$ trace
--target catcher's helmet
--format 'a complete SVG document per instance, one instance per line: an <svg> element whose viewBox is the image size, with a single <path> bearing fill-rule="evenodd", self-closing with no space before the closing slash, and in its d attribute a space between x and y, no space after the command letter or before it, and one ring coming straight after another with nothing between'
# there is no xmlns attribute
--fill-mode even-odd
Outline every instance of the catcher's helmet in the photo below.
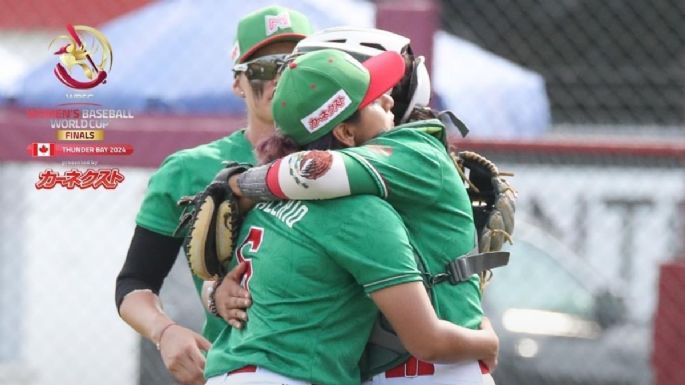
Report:
<svg viewBox="0 0 685 385"><path fill-rule="evenodd" d="M387 31L369 28L347 27L336 27L322 30L298 42L294 52L295 54L330 48L345 51L358 60L363 61L384 51L394 51L404 55L406 67L404 78L393 88L391 95L395 103L392 110L395 117L395 123L400 124L406 121L415 106L427 106L430 100L431 91L430 80L423 56L415 57L410 46L410 40L406 37Z"/></svg>

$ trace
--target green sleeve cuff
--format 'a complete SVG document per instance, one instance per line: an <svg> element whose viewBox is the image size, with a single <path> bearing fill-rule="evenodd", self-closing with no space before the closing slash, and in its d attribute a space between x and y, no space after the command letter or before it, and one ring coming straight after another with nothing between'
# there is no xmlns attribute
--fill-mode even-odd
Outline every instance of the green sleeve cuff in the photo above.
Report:
<svg viewBox="0 0 685 385"><path fill-rule="evenodd" d="M406 272L408 273L390 277L370 283L364 284L364 289L367 295L379 290L389 287L411 282L421 281L422 279L420 273L416 272Z"/></svg>

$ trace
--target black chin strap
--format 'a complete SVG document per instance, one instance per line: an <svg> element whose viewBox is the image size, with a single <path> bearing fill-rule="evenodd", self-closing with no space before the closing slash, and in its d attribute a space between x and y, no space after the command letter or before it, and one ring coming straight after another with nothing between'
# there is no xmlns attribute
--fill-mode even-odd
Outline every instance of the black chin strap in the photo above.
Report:
<svg viewBox="0 0 685 385"><path fill-rule="evenodd" d="M444 124L448 131L452 130L457 129L463 137L466 137L470 130L469 130L465 124L450 111L446 110L438 113L438 119Z"/></svg>

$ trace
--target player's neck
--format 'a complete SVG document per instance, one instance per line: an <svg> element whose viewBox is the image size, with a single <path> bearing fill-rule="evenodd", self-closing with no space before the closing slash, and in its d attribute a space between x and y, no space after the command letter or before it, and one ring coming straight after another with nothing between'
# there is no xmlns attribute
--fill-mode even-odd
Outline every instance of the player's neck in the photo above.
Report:
<svg viewBox="0 0 685 385"><path fill-rule="evenodd" d="M253 147L265 139L273 135L274 131L274 125L273 121L267 121L259 118L255 116L248 115L248 119L247 126L245 133L246 138L253 146Z"/></svg>

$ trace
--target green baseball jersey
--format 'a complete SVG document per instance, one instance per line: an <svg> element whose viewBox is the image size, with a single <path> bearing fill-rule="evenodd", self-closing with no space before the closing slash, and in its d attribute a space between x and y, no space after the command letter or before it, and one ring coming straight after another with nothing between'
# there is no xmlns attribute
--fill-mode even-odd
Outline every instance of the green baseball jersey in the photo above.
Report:
<svg viewBox="0 0 685 385"><path fill-rule="evenodd" d="M152 175L144 198L135 222L140 226L163 235L172 236L178 224L182 210L176 203L181 197L193 195L202 190L210 183L223 166L222 162L229 160L251 163L255 162L252 146L245 136L245 132L240 130L224 138L189 149L179 151L167 157L157 171ZM205 324L203 328L203 335L212 342L226 324L222 319L207 312ZM199 295L203 281L199 278L193 275L194 283Z"/></svg>
<svg viewBox="0 0 685 385"><path fill-rule="evenodd" d="M427 270L432 274L443 273L447 263L459 256L467 253L475 247L475 231L470 200L462 181L443 143L425 130L443 127L436 121L413 123L388 132L369 141L364 146L347 149L343 151L359 160L361 165L370 164L373 168L370 174L376 176L377 182L386 185L387 199L403 219L414 245L426 263ZM445 283L435 285L432 290L434 307L439 318L473 329L479 328L482 316L481 295L478 276L474 275L469 281L456 285Z"/></svg>
<svg viewBox="0 0 685 385"><path fill-rule="evenodd" d="M314 202L286 201L259 203L247 216L242 226L238 244L231 265L244 261L249 265L242 284L251 292L253 304L247 309L248 319L244 329L232 330L228 327L221 333L208 354L205 372L207 379L249 365L256 365L289 377L317 384L360 384L359 361L378 313L368 294L390 286L421 280L405 229L398 214L385 202L368 194L340 199Z"/></svg>
<svg viewBox="0 0 685 385"><path fill-rule="evenodd" d="M445 272L446 264L453 259L470 251L475 247L475 228L473 222L471 206L466 190L444 145L444 126L437 120L427 120L400 126L373 139L362 146L336 151L309 151L292 154L274 163L268 172L267 185L270 191L280 198L301 199L329 199L352 194L369 193L383 197L395 208L404 221L414 245L426 264L427 269L432 275ZM482 317L481 296L478 276L474 275L469 281L453 286L446 282L433 287L433 303L439 318L470 328L478 328Z"/></svg>

